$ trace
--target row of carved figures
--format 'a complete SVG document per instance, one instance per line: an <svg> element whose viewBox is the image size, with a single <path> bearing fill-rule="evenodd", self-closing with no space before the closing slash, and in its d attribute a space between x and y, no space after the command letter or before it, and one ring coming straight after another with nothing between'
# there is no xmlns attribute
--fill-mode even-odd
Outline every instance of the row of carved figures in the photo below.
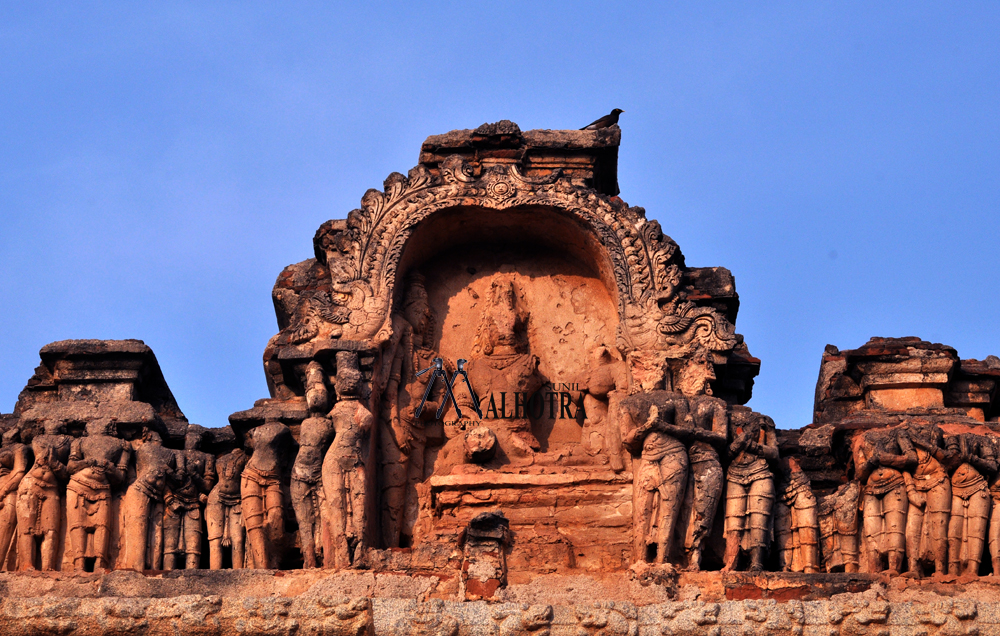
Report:
<svg viewBox="0 0 1000 636"><path fill-rule="evenodd" d="M117 437L115 422L97 418L87 423L84 437L67 436L62 420L45 420L42 432L22 442L20 426L4 431L0 459L0 563L21 570L58 570L64 561L76 570L128 568L137 570L199 568L206 531L211 569L220 569L227 560L235 567L278 568L286 544L282 481L283 467L295 444L289 427L273 420L251 429L244 437L249 454L239 448L217 458L199 449L206 429L189 425L183 450L164 448L160 434L148 427L132 442ZM372 416L359 398L362 382L356 353L344 352L337 355L336 403L326 416L306 418L300 429L299 448L291 474L291 495L298 520L306 568L317 566L315 536L330 567L348 567L361 543L366 474L358 440L371 429ZM113 562L112 535L118 535L117 559ZM62 543L67 556L61 561Z"/></svg>

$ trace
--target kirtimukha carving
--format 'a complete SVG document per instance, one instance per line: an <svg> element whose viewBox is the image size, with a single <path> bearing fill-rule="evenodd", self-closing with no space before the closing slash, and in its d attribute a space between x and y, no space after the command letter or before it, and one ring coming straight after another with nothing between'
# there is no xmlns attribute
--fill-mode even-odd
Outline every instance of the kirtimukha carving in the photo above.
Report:
<svg viewBox="0 0 1000 636"><path fill-rule="evenodd" d="M998 465L993 446L988 438L972 433L961 433L946 437L946 446L958 466L951 475L951 490L952 494L951 513L948 529L948 549L949 559L948 574L977 576L985 545L990 512L991 499L986 478L997 473Z"/></svg>
<svg viewBox="0 0 1000 636"><path fill-rule="evenodd" d="M769 464L778 462L778 452L774 421L764 415L751 412L735 414L730 418L730 444L728 450L731 458L727 473L724 570L738 569L741 554L750 555L749 571L762 571L772 534L771 521L775 492L773 475Z"/></svg>
<svg viewBox="0 0 1000 636"><path fill-rule="evenodd" d="M124 567L140 571L148 569L160 570L163 565L163 534L164 500L167 481L177 481L176 454L171 450L163 447L161 435L153 430L146 429L135 451L136 469L136 480L129 486L123 500L124 518L129 520L122 532L125 538Z"/></svg>
<svg viewBox="0 0 1000 636"><path fill-rule="evenodd" d="M96 419L86 424L86 436L73 441L68 463L69 481L67 488L67 522L73 568L82 571L86 569L86 559L94 559L94 569L107 569L111 567L110 554L110 543L112 528L112 510L111 506L112 488L116 488L124 482L131 457L131 450L125 442L115 437L115 426L110 420Z"/></svg>
<svg viewBox="0 0 1000 636"><path fill-rule="evenodd" d="M190 425L185 436L185 449L175 453L176 470L175 475L176 483L169 483L165 497L165 509L163 525L164 537L164 568L169 570L186 568L195 569L200 567L202 541L205 533L202 508L216 482L215 457L199 450L205 430L201 426Z"/></svg>
<svg viewBox="0 0 1000 636"><path fill-rule="evenodd" d="M943 433L938 426L910 424L906 429L917 456L917 463L912 473L904 473L904 477L909 504L906 525L906 545L908 560L908 570L922 577L927 567L934 567L934 572L942 574L948 571L948 526L952 500L951 483L945 465L952 464L944 447Z"/></svg>
<svg viewBox="0 0 1000 636"><path fill-rule="evenodd" d="M64 486L69 479L67 468L73 438L64 434L65 426L61 420L45 420L44 425L44 434L35 436L31 443L35 463L19 484L17 504L17 530L18 570L57 570L58 543L62 534L63 492Z"/></svg>
<svg viewBox="0 0 1000 636"><path fill-rule="evenodd" d="M11 556L16 556L15 535L17 524L17 516L16 507L19 485L33 463L33 454L30 446L21 443L20 430L16 425L3 432L0 450L0 569L7 570L17 566L12 561Z"/></svg>
<svg viewBox="0 0 1000 636"><path fill-rule="evenodd" d="M727 405L723 400L713 397L710 382L717 378L704 351L692 357L682 371L676 387L687 399L687 408L692 428L688 456L690 469L682 511L684 522L684 544L687 570L700 571L704 543L712 529L723 488L725 473L720 460L719 451L725 449L728 439L728 416Z"/></svg>
<svg viewBox="0 0 1000 636"><path fill-rule="evenodd" d="M281 422L270 421L247 432L247 443L253 451L241 474L241 509L248 547L248 567L262 569L276 569L280 563L282 555L280 551L284 542L283 497L281 483L281 475L289 451L294 441L289 428Z"/></svg>
<svg viewBox="0 0 1000 636"><path fill-rule="evenodd" d="M854 461L859 481L862 485L863 537L864 544L862 565L865 572L880 572L887 568L890 574L901 574L907 547L907 510L909 505L907 487L901 471L917 464L917 454L905 430L897 429L867 431L855 446Z"/></svg>
<svg viewBox="0 0 1000 636"><path fill-rule="evenodd" d="M232 569L240 569L244 567L245 559L245 536L241 500L241 479L243 470L249 459L242 449L238 448L216 459L216 468L218 481L208 496L205 513L209 547L210 569L221 569L228 549Z"/></svg>
<svg viewBox="0 0 1000 636"><path fill-rule="evenodd" d="M338 400L330 414L335 431L335 437L324 459L322 470L323 486L327 508L328 529L324 547L324 567L342 569L350 567L364 553L366 524L365 505L366 482L365 447L375 418L362 400L362 376L358 366L358 355L353 352L342 351L336 354L337 371L335 385Z"/></svg>

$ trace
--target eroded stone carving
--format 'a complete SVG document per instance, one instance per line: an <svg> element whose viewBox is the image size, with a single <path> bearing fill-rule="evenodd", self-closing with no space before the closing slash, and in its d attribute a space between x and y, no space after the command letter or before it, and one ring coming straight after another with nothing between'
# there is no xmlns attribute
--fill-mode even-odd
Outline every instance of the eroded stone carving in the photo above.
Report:
<svg viewBox="0 0 1000 636"><path fill-rule="evenodd" d="M7 570L17 566L12 557L16 556L15 533L17 525L17 514L16 507L19 488L21 481L33 464L33 456L31 447L20 442L20 428L15 426L3 432L0 450L0 569Z"/></svg>
<svg viewBox="0 0 1000 636"><path fill-rule="evenodd" d="M200 569L201 546L205 531L202 510L217 480L214 456L199 450L204 432L201 427L192 425L186 430L184 450L175 452L175 478L173 483L168 482L165 504L163 525L164 539L164 569Z"/></svg>
<svg viewBox="0 0 1000 636"><path fill-rule="evenodd" d="M129 520L124 529L125 546L123 567L141 571L147 569L162 570L163 560L163 524L165 491L168 481L176 481L176 454L163 446L161 436L155 431L146 429L135 452L136 468L136 478L127 490L123 503L125 518Z"/></svg>
<svg viewBox="0 0 1000 636"><path fill-rule="evenodd" d="M738 569L740 556L747 553L750 558L749 570L761 571L770 544L772 508L775 497L774 479L768 462L778 461L778 453L774 422L769 417L751 412L732 416L730 423L730 443L728 451L731 458L727 474L725 533L726 541L724 570Z"/></svg>
<svg viewBox="0 0 1000 636"><path fill-rule="evenodd" d="M17 511L17 528L18 570L40 569L45 570L57 570L57 557L58 543L62 530L63 487L69 479L67 468L72 442L70 437L64 434L65 426L61 420L46 420L44 424L44 434L36 436L31 443L34 456L34 463L28 473L22 478L18 488Z"/></svg>
<svg viewBox="0 0 1000 636"><path fill-rule="evenodd" d="M909 502L906 526L906 538L908 561L908 570L922 576L926 568L933 567L936 573L947 572L948 524L952 501L951 484L945 465L951 463L944 448L943 433L939 427L910 424L906 429L915 449L917 463L912 473L903 473Z"/></svg>
<svg viewBox="0 0 1000 636"><path fill-rule="evenodd" d="M280 477L293 441L289 428L280 422L272 421L253 429L247 433L247 443L252 449L252 453L241 474L241 504L242 520L246 531L247 555L248 567L274 569L278 567L282 556L280 549L284 541L283 497Z"/></svg>
<svg viewBox="0 0 1000 636"><path fill-rule="evenodd" d="M243 568L245 563L245 535L242 511L241 490L241 479L243 470L249 458L242 449L238 448L216 459L216 466L218 481L208 496L205 512L211 569L222 569L226 550L229 552L231 566L234 570Z"/></svg>
<svg viewBox="0 0 1000 636"><path fill-rule="evenodd" d="M863 536L864 544L862 571L878 572L883 570L886 559L889 573L899 574L902 570L907 544L907 510L909 503L902 470L917 463L916 452L906 432L897 428L884 431L868 431L857 441L854 457L858 478L862 485Z"/></svg>

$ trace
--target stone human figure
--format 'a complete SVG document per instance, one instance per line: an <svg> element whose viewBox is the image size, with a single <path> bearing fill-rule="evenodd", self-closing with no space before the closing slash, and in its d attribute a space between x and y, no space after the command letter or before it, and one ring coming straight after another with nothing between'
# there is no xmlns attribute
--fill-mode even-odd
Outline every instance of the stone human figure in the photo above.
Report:
<svg viewBox="0 0 1000 636"><path fill-rule="evenodd" d="M190 424L185 436L185 447L183 451L176 451L176 482L168 485L165 497L165 508L163 524L164 540L164 568L169 570L178 569L198 569L200 565L202 540L205 533L202 508L216 482L215 457L199 450L204 434L204 428Z"/></svg>
<svg viewBox="0 0 1000 636"><path fill-rule="evenodd" d="M57 559L58 544L62 528L63 498L62 490L69 477L66 464L69 460L72 438L64 433L64 426L61 421L47 420L44 424L44 434L35 436L31 443L34 459L32 467L19 483L17 505L17 545L19 570L31 570L39 567L43 570L54 570L58 568Z"/></svg>
<svg viewBox="0 0 1000 636"><path fill-rule="evenodd" d="M248 567L264 569L276 569L282 560L279 550L284 538L283 498L280 479L285 459L294 441L288 427L279 421L268 421L247 433L247 444L252 449L252 453L241 474L241 508L249 552Z"/></svg>
<svg viewBox="0 0 1000 636"><path fill-rule="evenodd" d="M751 412L739 418L730 417L730 443L728 453L731 459L727 472L724 570L736 570L740 554L750 554L750 571L761 572L771 539L771 523L775 492L774 481L769 462L778 462L777 442L773 420L767 416Z"/></svg>
<svg viewBox="0 0 1000 636"><path fill-rule="evenodd" d="M992 577L1000 577L1000 469L995 473L989 476L988 481L991 500L991 512L988 533L988 542L992 565ZM1000 460L1000 436L991 435L986 439L992 447L994 456Z"/></svg>
<svg viewBox="0 0 1000 636"><path fill-rule="evenodd" d="M125 555L123 564L125 568L141 571L147 569L162 570L163 560L163 535L164 499L167 482L176 480L176 457L173 451L163 447L160 434L148 428L135 443L136 478L127 490L122 504L126 521L123 533L125 540Z"/></svg>
<svg viewBox="0 0 1000 636"><path fill-rule="evenodd" d="M841 485L836 492L819 499L819 520L823 561L826 572L842 571L848 573L859 572L858 535L859 530L858 517L861 488L857 481L852 480L846 484Z"/></svg>
<svg viewBox="0 0 1000 636"><path fill-rule="evenodd" d="M18 488L23 478L27 473L33 462L33 456L31 447L20 442L20 428L13 427L3 432L0 454L0 569L6 570L10 561L11 551L15 544L14 540L17 523L17 515L16 508Z"/></svg>
<svg viewBox="0 0 1000 636"><path fill-rule="evenodd" d="M911 424L906 429L917 456L917 463L911 473L903 473L909 503L906 524L906 540L908 563L908 570L918 576L923 576L926 567L932 566L937 574L946 573L948 560L948 526L952 500L951 485L947 468L951 461L944 447L943 432L935 425L926 426Z"/></svg>
<svg viewBox="0 0 1000 636"><path fill-rule="evenodd" d="M467 371L472 385L482 400L484 415L488 412L491 397L501 392L534 394L542 385L544 380L538 373L538 357L530 353L527 332L529 313L521 306L515 275L497 273L491 280L484 310L472 346ZM529 461L542 446L531 430L531 423L526 413L522 416L508 419L496 419L498 440L506 453L516 464L520 459ZM471 411L471 399L461 387L456 387L459 404Z"/></svg>
<svg viewBox="0 0 1000 636"><path fill-rule="evenodd" d="M110 541L112 526L112 512L111 503L112 489L117 488L124 482L131 457L130 447L126 442L115 437L116 428L113 422L105 419L97 419L86 423L86 437L75 439L72 443L68 466L70 477L67 487L67 507L66 512L70 553L74 570L84 571L87 558L94 558L94 569L110 569Z"/></svg>
<svg viewBox="0 0 1000 636"><path fill-rule="evenodd" d="M326 374L320 362L312 360L305 366L304 373L304 383L307 406L312 413L325 413L329 408L329 393L326 383Z"/></svg>
<svg viewBox="0 0 1000 636"><path fill-rule="evenodd" d="M231 563L233 569L242 569L245 561L244 540L244 526L242 518L241 493L241 478L243 470L249 458L243 450L238 448L216 459L216 468L218 480L208 497L205 512L210 561L210 569L222 569L225 549L231 549Z"/></svg>
<svg viewBox="0 0 1000 636"><path fill-rule="evenodd" d="M725 474L719 456L719 450L726 448L729 422L726 402L713 396L710 382L715 379L714 369L704 352L699 352L685 365L676 384L677 388L686 398L692 429L692 441L688 447L689 471L682 512L682 524L687 570L699 571L704 543L713 526L722 492Z"/></svg>
<svg viewBox="0 0 1000 636"><path fill-rule="evenodd" d="M810 481L795 458L790 457L782 460L783 476L780 498L776 506L775 519L775 539L779 552L779 563L783 571L811 573L819 573L821 565L820 558L818 504L815 496L812 491Z"/></svg>
<svg viewBox="0 0 1000 636"><path fill-rule="evenodd" d="M444 390L440 381L434 386L419 417L415 415L432 374L416 375L420 370L433 366L433 359L439 356L432 347L433 315L429 307L424 277L418 272L412 272L408 277L401 311L393 314L393 354L384 396L384 408L381 415L379 442L382 496L381 528L385 545L390 547L407 546L412 542L411 532L417 516L418 506L416 485L424 479L424 461L427 439L425 429L426 422L434 419Z"/></svg>
<svg viewBox="0 0 1000 636"><path fill-rule="evenodd" d="M327 532L324 543L324 567L342 569L350 567L365 547L365 518L366 448L374 417L362 400L362 376L359 369L357 352L341 351L336 356L337 371L335 382L337 401L329 416L334 425L335 437L324 459L322 470L322 480L328 514Z"/></svg>
<svg viewBox="0 0 1000 636"><path fill-rule="evenodd" d="M323 491L322 484L322 469L324 456L335 434L332 420L326 417L314 415L302 421L299 432L299 448L292 467L290 492L297 522L304 568L316 568L318 563L316 544L317 538L321 536Z"/></svg>
<svg viewBox="0 0 1000 636"><path fill-rule="evenodd" d="M638 460L633 463L634 483L633 495L634 533L634 556L637 562L645 560L648 546L655 546L654 562L663 564L671 558L675 531L678 523L688 476L689 461L686 447L682 440L690 439L691 428L683 423L687 403L677 399L677 394L658 391L632 395L621 402L618 419L623 429L623 444ZM684 404L681 414L682 425L676 425L677 403Z"/></svg>
<svg viewBox="0 0 1000 636"><path fill-rule="evenodd" d="M917 464L917 454L905 430L901 429L867 430L854 447L854 462L858 480L861 485L861 498L863 546L863 571L874 573L882 571L884 559L891 574L901 574L907 547L906 531L908 503L907 490L902 471Z"/></svg>
<svg viewBox="0 0 1000 636"><path fill-rule="evenodd" d="M947 437L945 444L958 466L951 475L952 504L948 530L949 575L978 575L987 533L991 500L987 479L997 473L998 465L993 446L988 439L970 432Z"/></svg>

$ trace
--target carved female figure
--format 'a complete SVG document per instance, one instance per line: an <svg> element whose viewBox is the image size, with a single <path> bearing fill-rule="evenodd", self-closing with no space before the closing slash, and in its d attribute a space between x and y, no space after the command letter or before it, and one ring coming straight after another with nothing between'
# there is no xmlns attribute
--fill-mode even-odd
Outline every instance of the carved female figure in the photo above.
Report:
<svg viewBox="0 0 1000 636"><path fill-rule="evenodd" d="M952 500L951 483L945 465L950 465L951 460L944 448L943 432L935 425L925 426L910 424L906 429L915 449L918 463L911 474L904 474L909 503L906 526L906 540L909 571L922 577L924 565L933 565L937 574L947 573L948 527Z"/></svg>
<svg viewBox="0 0 1000 636"><path fill-rule="evenodd" d="M67 518L70 547L74 569L81 571L85 569L86 558L94 558L94 569L106 569L110 567L110 540L112 519L111 490L124 481L131 456L131 452L125 442L114 436L115 430L114 424L108 420L98 419L86 423L86 436L73 441L67 469L71 475L67 488Z"/></svg>
<svg viewBox="0 0 1000 636"><path fill-rule="evenodd" d="M775 528L776 540L779 551L779 562L783 571L814 573L819 572L820 566L818 504L812 491L810 481L795 458L790 457L782 460L784 479L780 502L776 505ZM778 517L784 517L779 525Z"/></svg>
<svg viewBox="0 0 1000 636"><path fill-rule="evenodd" d="M735 569L741 553L749 553L751 560L749 571L761 571L771 537L771 521L775 492L773 476L768 463L778 461L778 451L774 422L767 416L750 412L739 419L732 417L730 421L730 436L732 440L728 449L731 460L727 473L725 531L726 542L724 571Z"/></svg>
<svg viewBox="0 0 1000 636"><path fill-rule="evenodd" d="M10 561L17 524L16 504L19 485L33 463L33 455L30 447L20 442L20 429L15 426L3 432L3 443L0 449L0 569L6 570Z"/></svg>
<svg viewBox="0 0 1000 636"><path fill-rule="evenodd" d="M321 536L322 520L321 511L323 507L322 470L323 458L335 434L333 422L327 417L312 416L302 421L299 434L299 448L292 469L290 488L292 502L299 528L299 535L304 568L317 568L316 537Z"/></svg>
<svg viewBox="0 0 1000 636"><path fill-rule="evenodd" d="M69 457L72 438L65 434L62 421L48 420L44 422L44 434L37 436L31 441L35 462L18 487L17 514L17 530L18 570L36 569L40 563L41 570L55 570L59 536L62 529L63 486L68 480L67 464Z"/></svg>
<svg viewBox="0 0 1000 636"><path fill-rule="evenodd" d="M241 475L242 516L249 546L249 568L277 569L281 557L278 550L284 536L283 501L280 480L284 459L293 441L290 429L279 421L269 421L247 432L247 443L252 450L252 454Z"/></svg>
<svg viewBox="0 0 1000 636"><path fill-rule="evenodd" d="M125 546L124 567L140 571L147 569L162 569L163 549L163 501L167 481L175 479L176 462L174 452L163 447L160 435L155 431L146 429L135 452L136 462L136 480L128 487L123 501L126 523L124 528Z"/></svg>
<svg viewBox="0 0 1000 636"><path fill-rule="evenodd" d="M214 456L199 450L204 431L201 426L189 425L185 440L185 450L175 451L177 471L176 484L169 484L165 498L164 539L165 569L196 569L200 566L201 550L204 528L201 510L216 481Z"/></svg>
<svg viewBox="0 0 1000 636"><path fill-rule="evenodd" d="M335 386L338 400L330 414L336 434L323 462L322 475L329 520L327 535L324 544L324 566L339 569L349 568L364 548L365 528L365 458L364 445L373 425L374 417L361 400L362 380L356 352L337 352L337 372Z"/></svg>
<svg viewBox="0 0 1000 636"><path fill-rule="evenodd" d="M232 569L243 569L245 556L244 547L244 525L242 519L241 492L241 477L248 458L242 449L238 448L216 459L218 481L208 497L206 507L207 534L211 569L221 569L223 565L224 549L230 548Z"/></svg>
<svg viewBox="0 0 1000 636"><path fill-rule="evenodd" d="M951 513L948 530L949 575L978 575L986 537L991 500L985 475L991 476L997 472L998 467L992 444L985 438L969 432L947 437L946 445L956 462L961 462L951 476L951 488L952 492Z"/></svg>
<svg viewBox="0 0 1000 636"><path fill-rule="evenodd" d="M862 496L864 551L864 572L881 572L883 557L887 557L888 571L894 575L902 572L903 560L907 547L907 491L902 470L917 463L917 456L909 437L904 429L868 430L855 445L854 460L858 479L862 486Z"/></svg>

